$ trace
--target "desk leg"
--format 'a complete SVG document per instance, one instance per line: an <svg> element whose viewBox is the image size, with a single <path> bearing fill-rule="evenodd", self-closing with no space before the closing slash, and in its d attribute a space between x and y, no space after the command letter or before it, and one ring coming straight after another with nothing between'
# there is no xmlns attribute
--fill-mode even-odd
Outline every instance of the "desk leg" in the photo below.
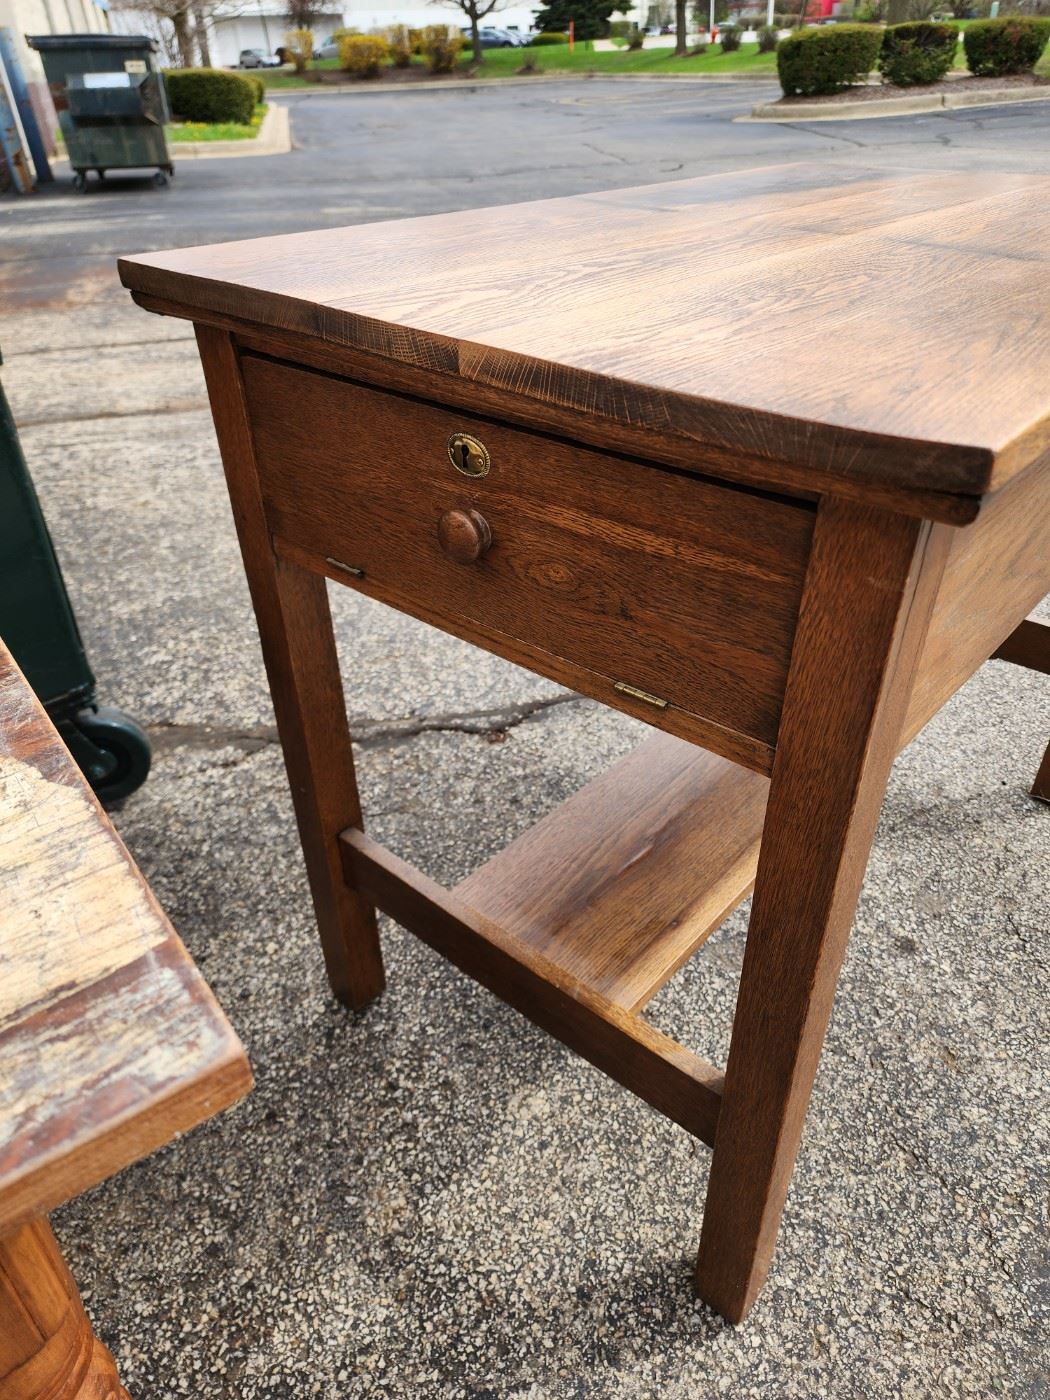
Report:
<svg viewBox="0 0 1050 1400"><path fill-rule="evenodd" d="M1050 803L1050 745L1048 745L1038 771L1031 790L1031 795L1044 801Z"/></svg>
<svg viewBox="0 0 1050 1400"><path fill-rule="evenodd" d="M336 996L351 1007L363 1007L383 990L384 976L374 908L345 885L337 833L363 825L325 579L275 557L260 494L237 354L227 333L199 325L197 336L245 567L258 627L329 979Z"/></svg>
<svg viewBox="0 0 1050 1400"><path fill-rule="evenodd" d="M929 616L938 571L927 557L928 527L919 522L828 497L819 508L776 753L697 1264L697 1289L703 1299L734 1323L746 1316L767 1273L876 821L895 752L916 657Z"/></svg>
<svg viewBox="0 0 1050 1400"><path fill-rule="evenodd" d="M37 1220L0 1239L0 1400L129 1400L108 1350L94 1335L72 1278L46 1220Z"/></svg>

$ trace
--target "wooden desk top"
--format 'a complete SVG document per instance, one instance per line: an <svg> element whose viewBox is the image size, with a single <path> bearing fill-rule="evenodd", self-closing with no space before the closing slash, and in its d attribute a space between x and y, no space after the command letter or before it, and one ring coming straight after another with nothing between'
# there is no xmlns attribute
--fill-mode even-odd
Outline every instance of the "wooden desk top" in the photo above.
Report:
<svg viewBox="0 0 1050 1400"><path fill-rule="evenodd" d="M882 171L798 163L619 191L145 255L120 261L120 278L146 305L203 320L226 318L322 341L512 393L514 397L752 458L837 477L898 492L980 496L1030 465L1050 447L1050 178L1015 174Z"/></svg>
<svg viewBox="0 0 1050 1400"><path fill-rule="evenodd" d="M0 644L0 1088L0 1234L106 1178L241 1097L252 1085L248 1063L237 1037L6 649Z"/></svg>

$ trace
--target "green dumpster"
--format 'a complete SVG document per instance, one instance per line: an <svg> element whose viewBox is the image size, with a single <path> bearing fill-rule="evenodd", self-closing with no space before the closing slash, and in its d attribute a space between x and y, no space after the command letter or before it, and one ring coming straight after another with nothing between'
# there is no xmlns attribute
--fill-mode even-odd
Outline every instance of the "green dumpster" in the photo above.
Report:
<svg viewBox="0 0 1050 1400"><path fill-rule="evenodd" d="M53 547L25 461L9 405L0 384L0 635L44 706L77 763L103 802L112 802L127 796L143 783L149 771L151 755L149 741L137 724L121 711L96 704L96 687Z"/></svg>
<svg viewBox="0 0 1050 1400"><path fill-rule="evenodd" d="M27 36L29 45L39 51L74 174L74 187L81 192L87 188L87 175L93 169L101 182L111 170L156 168L154 183L165 186L174 172L163 128L170 117L163 77L153 61L158 42L145 36L99 33L37 36Z"/></svg>

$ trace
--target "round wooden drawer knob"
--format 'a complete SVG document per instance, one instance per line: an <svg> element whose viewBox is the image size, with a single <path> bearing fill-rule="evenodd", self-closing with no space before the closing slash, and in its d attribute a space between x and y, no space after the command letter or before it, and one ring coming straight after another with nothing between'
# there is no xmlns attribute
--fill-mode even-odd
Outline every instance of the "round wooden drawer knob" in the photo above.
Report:
<svg viewBox="0 0 1050 1400"><path fill-rule="evenodd" d="M437 530L439 544L446 555L457 563L466 564L474 562L487 552L492 542L492 534L488 523L480 513L474 510L451 510L444 513L439 520Z"/></svg>

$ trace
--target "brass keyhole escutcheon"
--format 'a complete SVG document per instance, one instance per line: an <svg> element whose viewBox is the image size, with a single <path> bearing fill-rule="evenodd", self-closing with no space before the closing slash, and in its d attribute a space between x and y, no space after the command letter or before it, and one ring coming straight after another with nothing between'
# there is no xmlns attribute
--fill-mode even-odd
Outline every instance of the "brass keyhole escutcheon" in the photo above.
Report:
<svg viewBox="0 0 1050 1400"><path fill-rule="evenodd" d="M484 477L490 471L491 461L489 452L482 442L474 436L464 433L454 433L448 440L447 448L449 459L457 471L474 478Z"/></svg>

